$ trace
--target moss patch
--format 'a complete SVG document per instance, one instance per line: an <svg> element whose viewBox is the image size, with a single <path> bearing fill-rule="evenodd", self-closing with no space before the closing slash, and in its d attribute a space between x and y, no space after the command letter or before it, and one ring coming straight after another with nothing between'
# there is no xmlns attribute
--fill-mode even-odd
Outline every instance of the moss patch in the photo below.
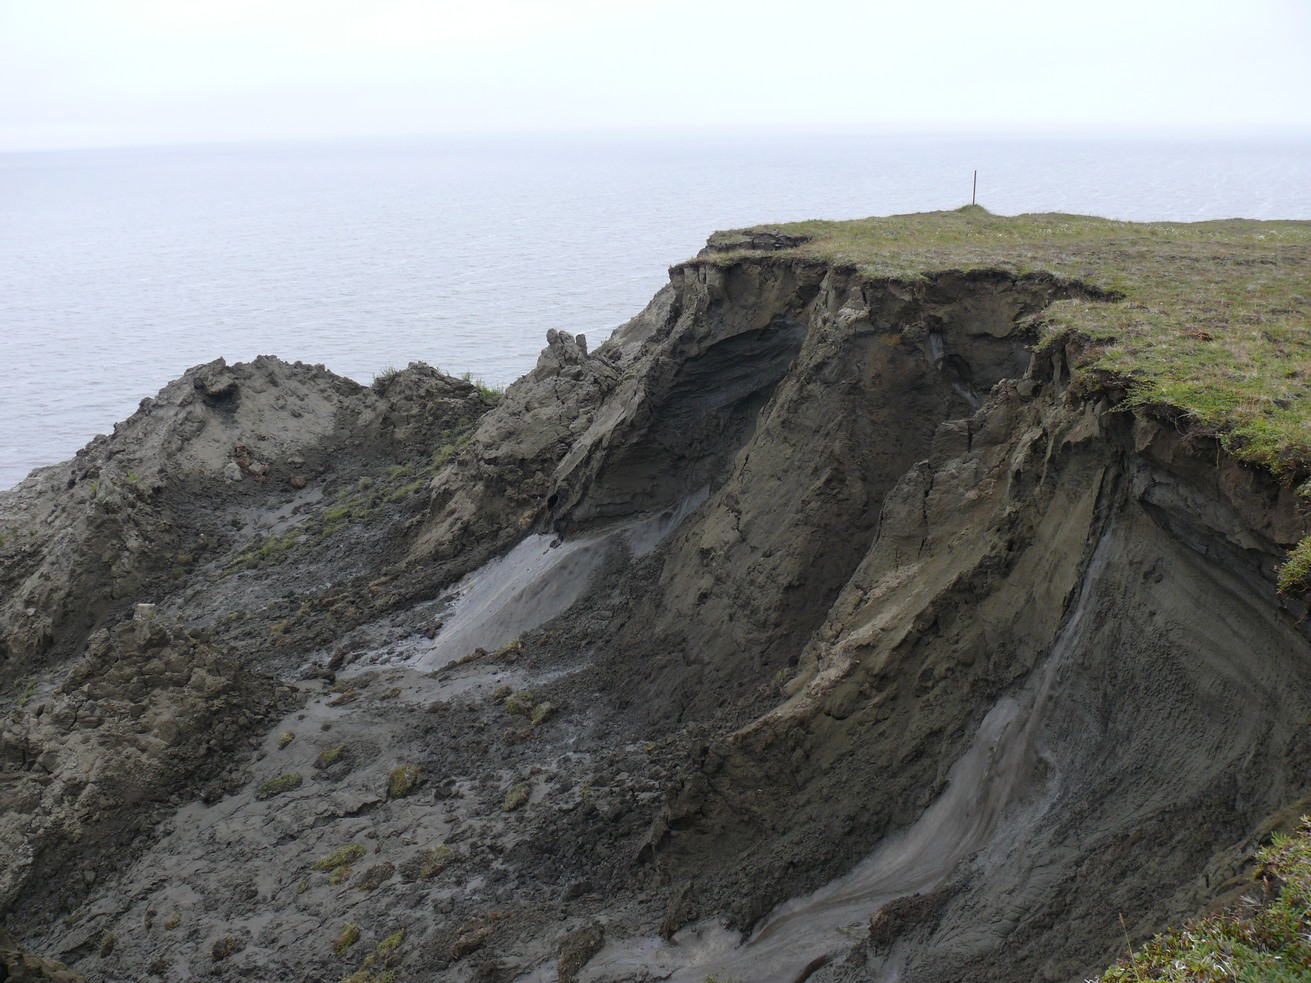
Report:
<svg viewBox="0 0 1311 983"><path fill-rule="evenodd" d="M507 812L517 811L528 803L531 791L529 783L516 783L506 793L502 803L502 811Z"/></svg>
<svg viewBox="0 0 1311 983"><path fill-rule="evenodd" d="M536 727L541 725L555 715L557 708L549 702L542 702L534 707L530 717L531 724Z"/></svg>

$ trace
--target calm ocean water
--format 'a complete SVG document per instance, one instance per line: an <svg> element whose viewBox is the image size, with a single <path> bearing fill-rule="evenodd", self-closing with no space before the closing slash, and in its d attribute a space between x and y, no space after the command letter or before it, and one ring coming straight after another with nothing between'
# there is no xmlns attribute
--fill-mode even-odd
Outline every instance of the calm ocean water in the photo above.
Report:
<svg viewBox="0 0 1311 983"><path fill-rule="evenodd" d="M202 147L0 155L0 488L10 487L34 467L64 459L191 365L222 355L233 362L266 353L317 363L366 383L383 367L419 360L504 385L531 367L550 327L585 332L593 345L638 311L665 280L667 265L693 255L712 230L767 221L851 217L955 207L969 201L971 171L980 170L979 202L997 213L1055 210L1141 220L1190 220L1228 217L1311 218L1311 140L1242 143L874 137L759 137L754 138L502 139Z"/></svg>

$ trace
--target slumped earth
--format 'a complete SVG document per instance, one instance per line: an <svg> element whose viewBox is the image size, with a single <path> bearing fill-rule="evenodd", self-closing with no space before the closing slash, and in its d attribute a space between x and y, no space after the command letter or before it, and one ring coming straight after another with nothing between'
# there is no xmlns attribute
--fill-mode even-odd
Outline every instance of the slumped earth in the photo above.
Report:
<svg viewBox="0 0 1311 983"><path fill-rule="evenodd" d="M966 211L720 235L602 347L553 331L536 369L500 396L418 364L361 388L322 369L270 359L196 367L78 455L0 496L0 672L9 694L0 747L0 958L10 979L954 981L1085 980L1150 933L1240 895L1256 847L1295 823L1311 791L1311 665L1304 606L1284 564L1308 533L1298 435L1307 301L1278 285L1307 282L1311 236L1305 222L1140 226L1063 216L1002 218ZM1267 416L1247 378L1243 405L1188 404L1176 385L1194 366L1174 345L1227 347L1199 372L1218 393L1214 362L1255 366L1282 345ZM1174 265L1218 291L1205 330L1158 280Z"/></svg>

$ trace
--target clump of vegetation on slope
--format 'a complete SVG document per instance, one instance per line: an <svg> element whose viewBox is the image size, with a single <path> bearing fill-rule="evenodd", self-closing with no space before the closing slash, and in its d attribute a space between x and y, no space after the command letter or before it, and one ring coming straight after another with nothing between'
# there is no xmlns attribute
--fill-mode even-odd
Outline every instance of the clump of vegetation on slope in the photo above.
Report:
<svg viewBox="0 0 1311 983"><path fill-rule="evenodd" d="M1289 983L1311 979L1311 820L1305 819L1295 835L1276 834L1271 845L1258 853L1255 875L1262 897L1248 897L1235 909L1224 914L1209 916L1155 938L1102 975L1100 983L1124 983L1161 980L1182 983L1220 983L1224 981L1250 981L1256 983Z"/></svg>
<svg viewBox="0 0 1311 983"><path fill-rule="evenodd" d="M1311 222L1230 220L1193 223L1136 223L1054 213L1002 217L975 205L952 211L838 222L810 221L715 234L710 243L718 251L701 261L726 264L749 253L750 231L807 239L787 253L851 267L870 277L911 282L937 270L1002 270L1023 274L1043 271L1111 293L1115 301L1060 300L1048 307L1039 326L1047 340L1073 335L1084 340L1076 368L1086 386L1127 389L1125 405L1165 409L1196 434L1213 435L1237 458L1266 468L1311 495ZM1280 580L1283 590L1311 589L1311 542L1309 538L1296 549Z"/></svg>

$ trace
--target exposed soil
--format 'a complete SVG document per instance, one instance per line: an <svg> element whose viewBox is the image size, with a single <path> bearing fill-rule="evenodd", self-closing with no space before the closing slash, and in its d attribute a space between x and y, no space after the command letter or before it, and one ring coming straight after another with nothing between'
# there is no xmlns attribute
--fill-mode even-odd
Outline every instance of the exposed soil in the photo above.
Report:
<svg viewBox="0 0 1311 983"><path fill-rule="evenodd" d="M1274 593L1276 563L1308 531L1290 490L1223 455L1212 441L1072 387L1062 347L1033 355L1033 319L1057 298L1108 301L1096 288L1039 275L945 273L903 284L787 257L785 243L767 257L679 266L649 307L598 350L553 331L536 369L498 399L419 365L372 389L276 360L195 368L107 438L1 496L3 671L11 700L0 746L0 918L27 954L0 935L0 958L12 973L36 951L89 980L554 980L1083 980L1123 946L1122 914L1135 938L1206 905L1288 806L1311 793L1311 664L1301 608Z"/></svg>

